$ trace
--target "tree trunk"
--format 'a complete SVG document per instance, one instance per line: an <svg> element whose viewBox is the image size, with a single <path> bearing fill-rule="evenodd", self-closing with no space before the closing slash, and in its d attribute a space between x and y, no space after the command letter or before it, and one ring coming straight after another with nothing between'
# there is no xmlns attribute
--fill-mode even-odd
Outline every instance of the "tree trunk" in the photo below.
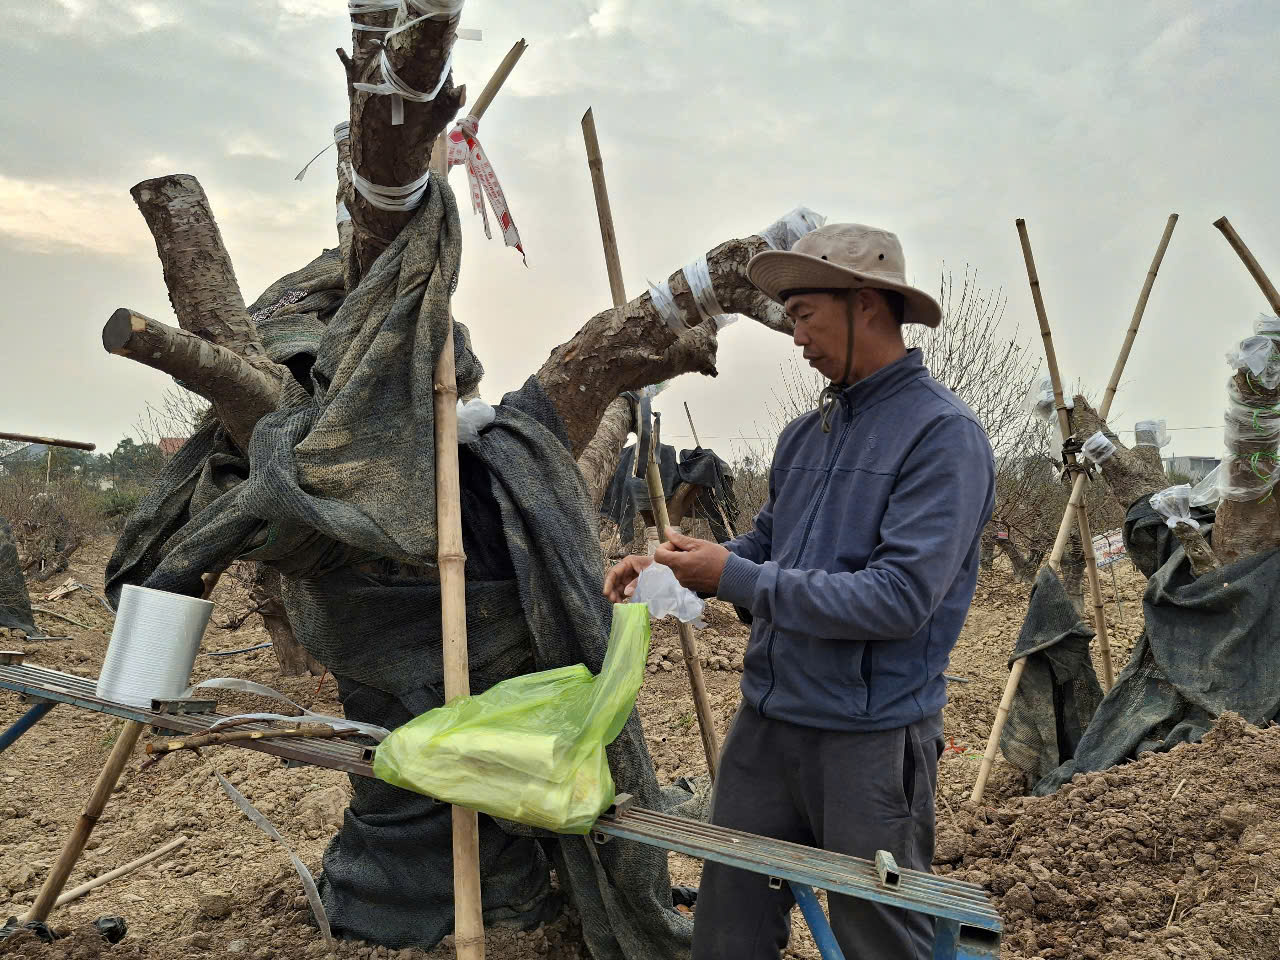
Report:
<svg viewBox="0 0 1280 960"><path fill-rule="evenodd" d="M273 642L273 649L283 676L321 675L325 668L309 654L297 641L290 624L281 598L282 592L281 575L276 569L257 562L251 589L251 597Z"/></svg>
<svg viewBox="0 0 1280 960"><path fill-rule="evenodd" d="M619 456L633 428L631 406L625 398L617 397L608 407L594 436L583 451L577 462L586 482L592 503L599 507L619 462Z"/></svg>
<svg viewBox="0 0 1280 960"><path fill-rule="evenodd" d="M403 101L403 123L393 123L393 97L356 90L354 82L378 84L383 80L381 61L383 45L373 42L379 36L366 31L353 31L353 58L339 52L346 70L350 108L350 163L363 180L385 187L403 186L418 180L427 170L437 136L449 125L466 99L466 86L454 87L451 71L434 99L427 102ZM384 47L394 74L414 90L427 93L435 89L456 40L457 20L429 19L389 38ZM413 210L387 211L375 206L353 189L345 199L353 221L352 287L368 270L376 258L394 239L413 216ZM405 22L395 11L361 16L361 23L382 26ZM420 15L409 8L408 18L415 19Z"/></svg>
<svg viewBox="0 0 1280 960"><path fill-rule="evenodd" d="M1100 430L1115 446L1115 454L1102 463L1100 469L1112 493L1125 511L1140 498L1147 497L1169 486L1168 479L1159 462L1158 449L1149 447L1157 453L1154 465L1146 455L1140 455L1123 444L1082 395L1074 397L1074 408L1071 418L1074 437L1084 440Z"/></svg>
<svg viewBox="0 0 1280 960"><path fill-rule="evenodd" d="M1253 500L1222 499L1217 510L1214 531L1214 551L1224 564L1280 545L1280 505L1272 487L1265 492L1258 490L1261 476L1267 476L1280 467L1277 461L1278 446L1276 438L1257 437L1251 422L1253 409L1273 409L1280 401L1280 390L1267 390L1244 369L1235 374L1234 387L1244 404L1228 403L1227 456L1220 468L1226 475L1226 486L1259 491Z"/></svg>
<svg viewBox="0 0 1280 960"><path fill-rule="evenodd" d="M181 329L240 356L265 379L274 380L277 392L285 371L266 357L253 320L247 313L235 274L205 193L194 176L179 174L143 181L130 191L155 241L169 297ZM184 361L197 358L189 348L148 357L149 364L183 380L190 388L212 399L215 414L242 451L246 451L249 434L263 412L261 390L253 390L242 398L211 395L220 391L213 381L252 383L256 379L248 369L233 373L231 360L222 355L215 366L197 377ZM116 320L113 343L120 341L122 320ZM161 363L172 359L178 366L172 370ZM145 342L146 323L141 333Z"/></svg>

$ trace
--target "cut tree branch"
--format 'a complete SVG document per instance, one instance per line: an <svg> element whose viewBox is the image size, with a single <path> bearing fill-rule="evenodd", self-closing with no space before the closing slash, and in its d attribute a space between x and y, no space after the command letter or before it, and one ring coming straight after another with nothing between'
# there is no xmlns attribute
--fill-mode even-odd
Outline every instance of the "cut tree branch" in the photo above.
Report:
<svg viewBox="0 0 1280 960"><path fill-rule="evenodd" d="M171 327L125 308L119 308L112 315L102 330L102 342L108 352L135 360L169 375L210 401L219 420L241 450L246 450L254 426L260 418L276 408L281 381L272 377L270 369L250 363L231 349L206 340L193 333Z"/></svg>
<svg viewBox="0 0 1280 960"><path fill-rule="evenodd" d="M236 373L224 357L204 374L183 382L214 402L215 413L243 452L253 425L267 409L272 409L285 370L267 359L253 319L247 313L230 258L203 189L195 177L183 173L140 182L130 191L155 241L169 297L181 329L238 356L277 385L268 408L262 408L262 389L252 389L240 398L228 393L215 380L228 378L249 388L261 384L242 371ZM133 351L122 354L149 363L141 353ZM201 356L188 346L184 353L193 360Z"/></svg>
<svg viewBox="0 0 1280 960"><path fill-rule="evenodd" d="M659 313L648 291L629 301L620 311L614 307L603 310L586 323L572 339L556 348L538 372L538 380L549 395L565 423L575 457L579 457L595 433L607 406L622 392L643 387L687 371L714 375L714 331L697 332L706 325L699 315L683 271L678 269L668 280L677 309L689 330L678 338ZM746 264L754 254L768 247L763 239L758 236L724 242L706 254L715 297L727 313L741 313L774 330L789 333L791 329L780 306L760 292L746 277ZM696 335L710 340L689 340Z"/></svg>

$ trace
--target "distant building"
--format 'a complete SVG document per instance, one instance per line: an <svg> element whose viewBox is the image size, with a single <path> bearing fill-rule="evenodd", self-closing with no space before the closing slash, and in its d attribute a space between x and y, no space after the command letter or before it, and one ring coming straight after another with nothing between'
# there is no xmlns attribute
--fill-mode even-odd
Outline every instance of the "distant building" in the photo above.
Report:
<svg viewBox="0 0 1280 960"><path fill-rule="evenodd" d="M1167 473L1175 473L1189 477L1194 482L1201 480L1220 464L1222 458L1214 457L1177 456L1164 459L1164 466Z"/></svg>
<svg viewBox="0 0 1280 960"><path fill-rule="evenodd" d="M165 437L159 439L157 445L162 455L166 458L172 457L185 443L188 438L179 438Z"/></svg>

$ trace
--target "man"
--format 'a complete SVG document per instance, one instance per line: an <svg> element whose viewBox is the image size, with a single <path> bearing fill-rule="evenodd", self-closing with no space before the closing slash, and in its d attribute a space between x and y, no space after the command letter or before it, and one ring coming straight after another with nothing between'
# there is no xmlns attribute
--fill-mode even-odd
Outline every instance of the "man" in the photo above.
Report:
<svg viewBox="0 0 1280 960"><path fill-rule="evenodd" d="M929 375L918 349L905 349L903 323L940 324L939 303L905 281L902 247L892 233L859 225L833 223L804 236L790 252L767 251L751 259L747 274L762 291L785 306L804 358L828 380L816 410L795 420L780 434L771 471L769 497L750 532L722 546L669 532L654 559L670 567L683 585L748 609L754 618L742 679L743 702L724 745L710 813L713 823L870 859L883 848L905 869L930 870L934 844L934 801L946 690L943 674L974 593L980 557L980 536L994 505L994 462L987 437L971 410ZM790 891L769 889L766 877L708 862L704 868L696 915L693 960L778 958L789 937ZM834 931L848 960L932 957L933 926L925 915L832 895L829 906ZM628 557L609 571L604 591L615 602L626 599L649 558Z"/></svg>

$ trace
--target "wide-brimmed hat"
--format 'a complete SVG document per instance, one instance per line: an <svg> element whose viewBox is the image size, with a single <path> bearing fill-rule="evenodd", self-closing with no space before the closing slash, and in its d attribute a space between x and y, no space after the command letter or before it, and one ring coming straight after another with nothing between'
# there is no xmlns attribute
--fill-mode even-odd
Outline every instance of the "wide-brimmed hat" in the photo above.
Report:
<svg viewBox="0 0 1280 960"><path fill-rule="evenodd" d="M904 322L937 327L942 319L941 307L935 298L909 284L905 277L905 261L901 245L896 235L888 231L859 224L828 224L806 234L797 240L790 251L769 250L757 254L748 262L747 273L752 283L773 300L782 303L791 292L840 289L872 288L897 291L905 297Z"/></svg>

